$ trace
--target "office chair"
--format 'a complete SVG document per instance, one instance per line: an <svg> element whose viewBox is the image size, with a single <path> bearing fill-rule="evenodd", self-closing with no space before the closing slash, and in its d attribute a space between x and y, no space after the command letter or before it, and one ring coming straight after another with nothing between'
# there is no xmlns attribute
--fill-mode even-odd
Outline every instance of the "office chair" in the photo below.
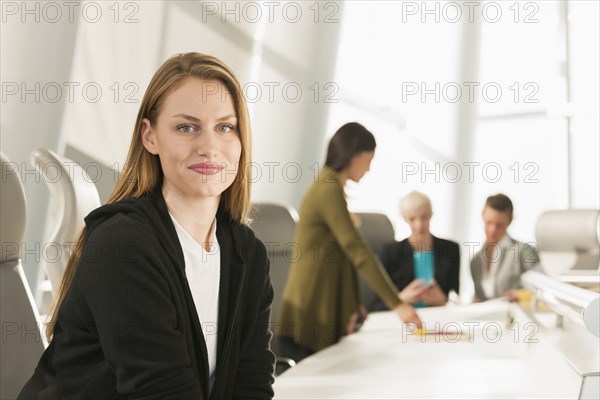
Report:
<svg viewBox="0 0 600 400"><path fill-rule="evenodd" d="M267 203L254 203L253 208L253 219L251 227L259 239L265 243L270 261L270 275L274 293L271 311L271 326L274 328L278 321L283 292L287 281L290 264L297 255L294 243L295 228L298 220L298 215L294 208L288 205L282 205ZM278 356L276 370L277 375L293 365L294 361ZM276 342L272 341L271 346L274 353L278 355Z"/></svg>
<svg viewBox="0 0 600 400"><path fill-rule="evenodd" d="M47 258L42 260L43 269L49 278L52 294L58 290L72 248L78 239L84 224L84 217L90 212L101 205L100 199L95 185L81 166L72 160L60 156L48 149L42 148L33 151L30 156L30 162L45 178L44 180L49 190L53 207L53 214L50 232L46 235L45 242L56 247L59 256L55 258ZM39 291L36 295L38 305L42 308L44 293ZM38 283L38 287L44 288L43 283ZM48 171L52 171L52 176L48 177Z"/></svg>
<svg viewBox="0 0 600 400"><path fill-rule="evenodd" d="M376 255L379 255L384 245L395 240L395 232L392 223L386 215L381 213L355 213L360 222L359 229ZM361 294L362 304L368 308L376 300L376 295L366 281L359 275L359 286Z"/></svg>
<svg viewBox="0 0 600 400"><path fill-rule="evenodd" d="M1 242L0 275L0 315L2 330L2 339L0 343L0 399L15 399L22 387L31 376L47 344L43 338L39 314L24 274L21 262L21 246L23 241L26 221L26 201L18 170L1 151L2 177L0 184L0 223Z"/></svg>
<svg viewBox="0 0 600 400"><path fill-rule="evenodd" d="M536 239L539 249L541 265L545 273L551 276L557 276L573 270L580 271L588 271L597 275L600 264L600 210L594 209L570 209L566 210L554 210L544 212L538 219L536 226Z"/></svg>

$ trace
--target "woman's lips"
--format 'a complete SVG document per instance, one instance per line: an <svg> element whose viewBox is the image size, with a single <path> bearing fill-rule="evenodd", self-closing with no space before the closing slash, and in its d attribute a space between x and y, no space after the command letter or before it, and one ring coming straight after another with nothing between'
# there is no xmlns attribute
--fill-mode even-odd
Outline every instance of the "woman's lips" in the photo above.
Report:
<svg viewBox="0 0 600 400"><path fill-rule="evenodd" d="M223 167L215 163L198 163L200 164L195 164L190 166L189 169L190 169L200 174L205 175L214 175L220 172L223 168Z"/></svg>

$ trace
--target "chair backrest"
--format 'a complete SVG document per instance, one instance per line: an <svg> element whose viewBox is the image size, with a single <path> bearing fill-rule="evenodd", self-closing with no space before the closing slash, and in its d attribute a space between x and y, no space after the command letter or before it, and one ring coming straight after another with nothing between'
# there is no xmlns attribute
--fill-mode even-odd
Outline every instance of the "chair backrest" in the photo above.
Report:
<svg viewBox="0 0 600 400"><path fill-rule="evenodd" d="M393 242L395 238L395 232L392 224L387 215L380 213L355 213L360 222L359 229L376 255L379 255L383 247L386 243ZM368 308L374 302L376 295L365 280L359 275L359 285L362 303Z"/></svg>
<svg viewBox="0 0 600 400"><path fill-rule="evenodd" d="M26 222L26 204L24 192L16 166L1 151L2 177L0 184L1 255L0 260L0 315L2 331L0 346L0 399L15 398L24 384L31 376L44 350L46 343L41 334L40 318L22 268L20 257Z"/></svg>
<svg viewBox="0 0 600 400"><path fill-rule="evenodd" d="M290 264L296 255L296 248L293 243L298 215L294 208L288 205L282 205L267 203L255 203L253 206L253 220L251 227L256 234L266 245L270 262L270 274L274 292L274 297L271 310L271 323L275 325L278 321L283 291L287 281ZM277 355L276 342L272 342L272 347Z"/></svg>
<svg viewBox="0 0 600 400"><path fill-rule="evenodd" d="M556 276L569 270L598 270L600 262L600 240L599 236L600 210L594 209L571 209L567 210L555 210L544 212L538 219L536 226L536 242L539 247L541 266L549 276Z"/></svg>
<svg viewBox="0 0 600 400"><path fill-rule="evenodd" d="M84 225L84 217L90 212L101 205L100 199L95 185L81 166L72 160L60 156L48 149L41 148L33 151L30 156L30 162L36 169L40 171L49 190L53 207L53 215L51 229L45 239L45 243L57 247L57 258L46 257L42 261L54 293L59 287L63 273L69 258L71 249L78 238Z"/></svg>

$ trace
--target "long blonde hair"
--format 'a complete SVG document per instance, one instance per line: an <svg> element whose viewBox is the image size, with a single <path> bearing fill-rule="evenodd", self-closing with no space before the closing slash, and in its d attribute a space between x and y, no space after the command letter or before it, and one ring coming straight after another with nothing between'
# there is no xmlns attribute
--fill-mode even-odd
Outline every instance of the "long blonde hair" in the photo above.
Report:
<svg viewBox="0 0 600 400"><path fill-rule="evenodd" d="M177 88L187 78L193 77L207 81L214 80L223 82L234 102L238 123L238 130L242 148L236 176L231 186L221 194L220 208L225 211L233 222L246 223L250 206L250 198L251 168L247 168L251 162L251 150L250 143L251 133L249 117L241 86L234 73L221 60L208 55L192 52L172 56L161 65L152 78L142 100L135 124L127 159L116 186L106 203L113 203L131 197L140 197L159 188L163 175L158 156L149 153L142 144L141 137L143 119L148 118L151 124L155 124L162 105L167 95ZM58 316L58 311L64 300L71 285L76 268L81 256L87 233L84 227L67 265L59 289L50 311L50 318L45 330L46 338L51 339Z"/></svg>

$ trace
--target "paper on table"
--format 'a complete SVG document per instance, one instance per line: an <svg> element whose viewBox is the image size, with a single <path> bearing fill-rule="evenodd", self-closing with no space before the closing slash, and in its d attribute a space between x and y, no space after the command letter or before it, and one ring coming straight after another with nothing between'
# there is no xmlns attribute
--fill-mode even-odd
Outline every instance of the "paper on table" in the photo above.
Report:
<svg viewBox="0 0 600 400"><path fill-rule="evenodd" d="M469 330L469 323L480 321L505 321L511 304L502 298L488 301L464 306L453 305L441 307L431 307L419 309L418 313L421 319L426 334L435 334L435 332L441 332L445 334L452 334ZM369 314L360 332L386 332L404 330L410 329L411 332L416 332L416 329L411 329L404 325L396 313L390 311L386 312L375 312Z"/></svg>

